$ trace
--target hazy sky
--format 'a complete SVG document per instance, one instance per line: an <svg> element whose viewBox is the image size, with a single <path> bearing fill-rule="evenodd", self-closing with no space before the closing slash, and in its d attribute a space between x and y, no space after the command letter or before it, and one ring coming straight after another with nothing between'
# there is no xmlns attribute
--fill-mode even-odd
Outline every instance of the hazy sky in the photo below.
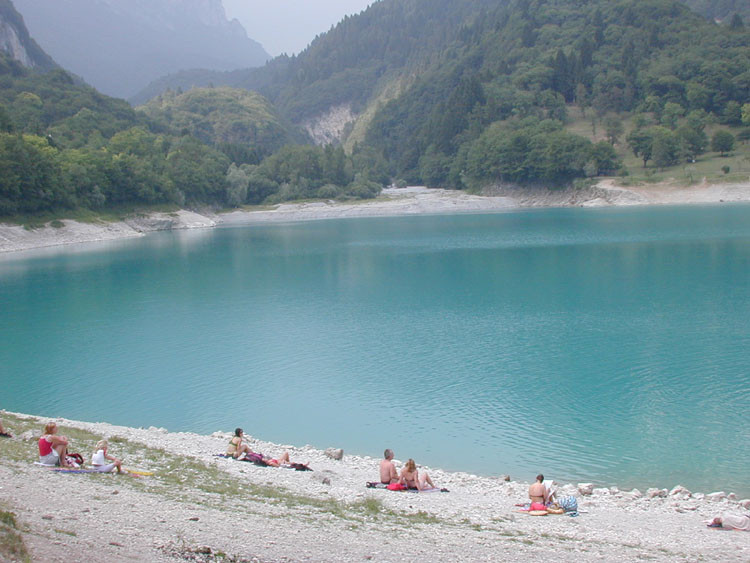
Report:
<svg viewBox="0 0 750 563"><path fill-rule="evenodd" d="M319 33L327 31L347 15L359 13L376 0L223 0L228 19L236 18L242 23L251 38L261 43L268 53L275 56L285 52L290 55L301 52Z"/></svg>

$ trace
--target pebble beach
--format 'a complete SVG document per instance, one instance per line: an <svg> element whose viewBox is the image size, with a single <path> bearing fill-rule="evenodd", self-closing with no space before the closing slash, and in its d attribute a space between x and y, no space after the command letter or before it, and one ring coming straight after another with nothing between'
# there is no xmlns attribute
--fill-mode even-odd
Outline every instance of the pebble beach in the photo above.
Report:
<svg viewBox="0 0 750 563"><path fill-rule="evenodd" d="M750 561L750 533L707 528L706 521L725 513L742 514L750 511L750 499L739 499L729 491L689 491L677 483L673 489L622 490L583 483L556 483L559 493L577 496L580 512L576 518L565 515L530 516L515 505L526 502L529 483L503 475L481 476L426 467L436 485L450 490L444 493L395 492L365 487L367 481L377 480L379 455L331 457L334 453L305 446L273 444L247 434L253 450L276 456L287 450L294 461L310 464L311 472L258 466L215 456L224 451L232 434L228 428L209 435L173 432L158 428L130 428L108 424L56 419L61 431L88 460L97 439L108 438L111 453L123 459L123 465L151 475L67 474L36 466L36 441L47 419L18 413L2 413L2 420L15 437L0 441L0 500L3 510L13 512L32 561L106 560L193 561L492 561L541 560L551 558L560 561ZM401 467L409 452L396 452L397 468Z"/></svg>

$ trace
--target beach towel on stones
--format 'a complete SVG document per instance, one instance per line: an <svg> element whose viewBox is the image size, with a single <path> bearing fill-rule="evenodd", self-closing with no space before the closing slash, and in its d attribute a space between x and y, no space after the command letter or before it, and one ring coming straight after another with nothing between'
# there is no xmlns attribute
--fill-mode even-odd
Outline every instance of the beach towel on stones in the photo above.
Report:
<svg viewBox="0 0 750 563"><path fill-rule="evenodd" d="M419 490L415 488L389 488L389 484L382 483L378 482L366 482L366 487L369 488L390 490L398 492L426 493L437 492L449 492L448 488L432 488Z"/></svg>

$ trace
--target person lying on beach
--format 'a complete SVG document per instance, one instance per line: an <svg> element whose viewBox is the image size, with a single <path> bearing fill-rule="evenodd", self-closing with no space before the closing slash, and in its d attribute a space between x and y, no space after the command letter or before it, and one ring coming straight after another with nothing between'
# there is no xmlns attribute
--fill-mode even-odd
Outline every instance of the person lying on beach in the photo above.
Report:
<svg viewBox="0 0 750 563"><path fill-rule="evenodd" d="M108 442L105 440L100 440L96 446L96 450L92 456L92 467L98 472L108 473L116 469L118 473L122 473L121 461L107 453L108 447Z"/></svg>
<svg viewBox="0 0 750 563"><path fill-rule="evenodd" d="M58 427L55 422L50 422L45 425L44 433L40 438L38 443L40 463L47 465L54 465L64 467L76 467L72 464L67 461L68 446L68 439L64 436L57 436Z"/></svg>
<svg viewBox="0 0 750 563"><path fill-rule="evenodd" d="M715 517L707 526L711 528L718 528L743 531L750 531L750 514L745 515L733 514L725 514L719 517Z"/></svg>
<svg viewBox="0 0 750 563"><path fill-rule="evenodd" d="M384 458L380 463L380 483L387 484L395 483L399 481L399 477L394 462L393 464L394 452L390 449L386 449L384 452Z"/></svg>
<svg viewBox="0 0 750 563"><path fill-rule="evenodd" d="M528 494L532 504L534 503L538 503L546 506L551 503L556 493L550 488L543 483L544 477L543 473L536 476L536 481L529 488Z"/></svg>
<svg viewBox="0 0 750 563"><path fill-rule="evenodd" d="M420 476L415 463L413 459L409 458L401 472L399 482L406 487L413 490L415 489L420 491L429 488L435 488L435 487L429 475L425 472Z"/></svg>
<svg viewBox="0 0 750 563"><path fill-rule="evenodd" d="M235 436L231 439L225 454L239 460L247 460L256 462L274 467L278 467L284 465L291 465L289 453L285 451L278 459L272 458L259 453L253 452L251 448L243 442L244 431L240 428L236 428L235 432Z"/></svg>

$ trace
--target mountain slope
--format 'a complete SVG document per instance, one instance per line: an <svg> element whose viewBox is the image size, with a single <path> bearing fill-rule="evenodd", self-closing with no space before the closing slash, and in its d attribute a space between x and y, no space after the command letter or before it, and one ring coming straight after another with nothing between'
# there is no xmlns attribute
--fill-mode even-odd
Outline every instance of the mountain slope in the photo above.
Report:
<svg viewBox="0 0 750 563"><path fill-rule="evenodd" d="M228 22L220 0L56 0L15 0L16 7L23 16L31 33L60 64L79 75L102 92L125 98L134 94L156 78L182 69L199 68L226 70L259 66L270 58L258 43L249 39L241 25L235 20Z"/></svg>

